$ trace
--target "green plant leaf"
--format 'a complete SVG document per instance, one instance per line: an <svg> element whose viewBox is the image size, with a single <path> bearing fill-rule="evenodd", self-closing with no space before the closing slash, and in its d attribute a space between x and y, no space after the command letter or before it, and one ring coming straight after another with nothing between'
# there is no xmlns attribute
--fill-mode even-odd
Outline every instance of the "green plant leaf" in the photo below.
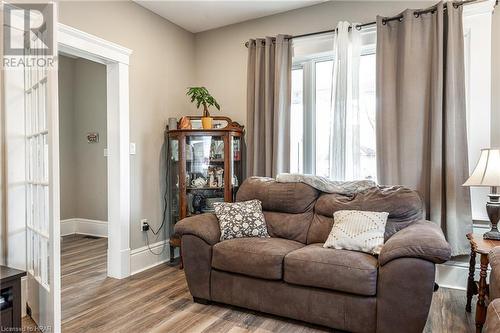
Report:
<svg viewBox="0 0 500 333"><path fill-rule="evenodd" d="M208 107L214 106L220 111L220 106L213 96L211 95L206 87L188 87L186 95L190 96L191 103L196 102L196 106L198 109L202 105L206 108L208 113Z"/></svg>

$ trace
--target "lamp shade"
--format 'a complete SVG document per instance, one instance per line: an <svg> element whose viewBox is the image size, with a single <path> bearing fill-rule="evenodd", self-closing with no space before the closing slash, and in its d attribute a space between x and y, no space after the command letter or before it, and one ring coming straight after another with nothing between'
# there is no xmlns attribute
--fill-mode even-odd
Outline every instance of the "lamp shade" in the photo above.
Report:
<svg viewBox="0 0 500 333"><path fill-rule="evenodd" d="M480 157L478 162L472 174L463 185L466 186L484 186L493 187L500 186L500 149L482 149Z"/></svg>

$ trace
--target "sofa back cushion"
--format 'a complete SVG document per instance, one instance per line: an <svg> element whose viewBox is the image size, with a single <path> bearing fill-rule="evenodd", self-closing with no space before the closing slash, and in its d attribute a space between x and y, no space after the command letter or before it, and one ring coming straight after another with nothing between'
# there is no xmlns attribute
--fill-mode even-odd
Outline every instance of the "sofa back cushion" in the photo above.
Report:
<svg viewBox="0 0 500 333"><path fill-rule="evenodd" d="M259 177L250 177L243 182L237 193L236 201L246 201L254 199L259 199L262 203L263 210L270 211L296 214L305 212L311 209L315 202L318 196L318 191L307 184L301 183L280 183L271 178Z"/></svg>
<svg viewBox="0 0 500 333"><path fill-rule="evenodd" d="M333 212L340 210L357 210L379 212L388 212L389 215L384 236L386 240L395 233L412 223L422 219L424 209L422 200L417 192L401 186L381 186L363 191L352 196L347 196L335 194L321 194L317 200L314 209L315 214L308 233L307 244L325 242L331 230L333 223Z"/></svg>
<svg viewBox="0 0 500 333"><path fill-rule="evenodd" d="M256 199L261 200L264 214L270 236L288 239L306 243L309 228L314 216L313 211L316 200L319 194L317 190L308 185L301 183L280 183L271 178L257 177L250 177L244 181L237 192L236 201L245 201Z"/></svg>

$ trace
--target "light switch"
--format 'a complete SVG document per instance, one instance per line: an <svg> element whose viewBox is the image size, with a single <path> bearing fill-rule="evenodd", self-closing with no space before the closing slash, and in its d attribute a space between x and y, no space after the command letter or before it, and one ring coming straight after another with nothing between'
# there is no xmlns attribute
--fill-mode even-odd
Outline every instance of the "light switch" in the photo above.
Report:
<svg viewBox="0 0 500 333"><path fill-rule="evenodd" d="M136 153L136 144L134 143L130 143L130 153L131 155L135 155Z"/></svg>

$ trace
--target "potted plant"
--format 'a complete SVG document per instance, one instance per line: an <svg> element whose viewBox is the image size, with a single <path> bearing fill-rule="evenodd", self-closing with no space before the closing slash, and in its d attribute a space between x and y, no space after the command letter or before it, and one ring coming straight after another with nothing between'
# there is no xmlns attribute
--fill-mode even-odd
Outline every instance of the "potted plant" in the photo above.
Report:
<svg viewBox="0 0 500 333"><path fill-rule="evenodd" d="M187 95L191 97L191 102L196 102L196 107L199 108L203 104L203 112L201 120L202 120L202 125L204 129L212 129L212 122L213 118L210 115L208 108L214 106L218 110L220 110L220 106L213 96L209 92L205 87L188 87Z"/></svg>

